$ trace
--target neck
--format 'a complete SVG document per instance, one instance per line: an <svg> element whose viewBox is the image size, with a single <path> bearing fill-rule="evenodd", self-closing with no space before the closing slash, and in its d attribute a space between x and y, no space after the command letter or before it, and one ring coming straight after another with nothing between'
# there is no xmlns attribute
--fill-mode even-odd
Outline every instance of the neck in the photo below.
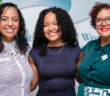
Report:
<svg viewBox="0 0 110 96"><path fill-rule="evenodd" d="M13 38L7 38L1 37L2 41L4 42L11 43L13 40Z"/></svg>
<svg viewBox="0 0 110 96"><path fill-rule="evenodd" d="M110 43L110 36L109 38L105 37L107 38L101 38L101 42L100 40L101 46L105 46L106 44Z"/></svg>

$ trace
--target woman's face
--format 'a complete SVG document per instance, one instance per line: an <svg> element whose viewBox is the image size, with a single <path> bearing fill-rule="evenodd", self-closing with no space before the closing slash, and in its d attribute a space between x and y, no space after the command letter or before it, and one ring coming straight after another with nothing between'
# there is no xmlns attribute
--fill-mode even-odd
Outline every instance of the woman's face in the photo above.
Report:
<svg viewBox="0 0 110 96"><path fill-rule="evenodd" d="M15 8L11 7L6 7L3 11L3 12L0 17L0 29L2 41L7 42L12 42L14 37L17 33L19 29L19 17L17 12Z"/></svg>
<svg viewBox="0 0 110 96"><path fill-rule="evenodd" d="M96 23L96 30L101 37L102 38L110 38L110 9L103 9L98 13ZM102 24L100 25L98 25L98 21L99 23L101 19L102 20ZM105 19L105 20L104 21L104 19Z"/></svg>
<svg viewBox="0 0 110 96"><path fill-rule="evenodd" d="M44 26L43 30L44 32L44 36L50 41L58 41L62 40L62 33L61 29L58 28L58 22L57 24L56 14L51 12L50 12L46 14L44 18ZM58 31L58 29L59 29L59 30Z"/></svg>

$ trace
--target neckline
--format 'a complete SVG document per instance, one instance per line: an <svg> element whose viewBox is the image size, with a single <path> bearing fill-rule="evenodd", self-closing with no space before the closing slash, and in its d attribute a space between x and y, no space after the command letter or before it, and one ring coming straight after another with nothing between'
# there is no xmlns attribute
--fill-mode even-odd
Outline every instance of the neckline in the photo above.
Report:
<svg viewBox="0 0 110 96"><path fill-rule="evenodd" d="M12 42L8 43L9 42L4 42L2 41L4 45L10 46L14 45L15 41L14 39Z"/></svg>
<svg viewBox="0 0 110 96"><path fill-rule="evenodd" d="M62 48L60 47L65 46L69 44L68 42L67 44L66 44L59 46L52 47L50 46L46 46L49 48Z"/></svg>

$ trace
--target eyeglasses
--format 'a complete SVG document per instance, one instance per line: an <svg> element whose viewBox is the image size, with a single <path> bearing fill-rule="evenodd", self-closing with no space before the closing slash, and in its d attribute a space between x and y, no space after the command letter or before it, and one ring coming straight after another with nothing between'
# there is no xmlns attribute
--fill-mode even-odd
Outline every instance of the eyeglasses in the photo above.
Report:
<svg viewBox="0 0 110 96"><path fill-rule="evenodd" d="M96 25L102 25L104 20L106 24L109 25L110 23L110 16L108 17L104 18L106 19L98 18L96 20Z"/></svg>

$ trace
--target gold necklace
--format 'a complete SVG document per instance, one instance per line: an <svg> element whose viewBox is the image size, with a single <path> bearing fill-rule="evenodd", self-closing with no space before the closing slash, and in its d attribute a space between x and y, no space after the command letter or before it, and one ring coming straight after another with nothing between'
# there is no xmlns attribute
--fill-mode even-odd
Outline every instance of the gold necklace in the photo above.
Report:
<svg viewBox="0 0 110 96"><path fill-rule="evenodd" d="M64 46L64 44L61 49L59 50L61 51L56 52L58 53L55 53L51 51L50 50L47 46L47 48L49 52L53 54L57 54L61 52L63 50Z"/></svg>

